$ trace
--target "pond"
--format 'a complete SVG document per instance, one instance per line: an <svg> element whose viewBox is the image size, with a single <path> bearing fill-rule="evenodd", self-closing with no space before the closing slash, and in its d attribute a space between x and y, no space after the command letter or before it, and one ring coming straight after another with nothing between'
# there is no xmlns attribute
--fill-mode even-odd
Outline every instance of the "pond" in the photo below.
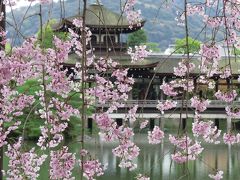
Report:
<svg viewBox="0 0 240 180"><path fill-rule="evenodd" d="M135 170L131 171L118 167L119 161L112 153L112 149L117 146L117 143L107 143L99 141L98 136L91 137L87 137L85 146L93 156L99 157L100 161L105 164L109 165L103 176L96 178L102 180L132 180L138 173L145 174L151 177L151 180L175 180L180 179L185 180L201 180L210 179L208 176L209 173L214 173L214 169L218 169L224 171L224 179L233 180L239 179L240 156L239 151L239 146L230 146L223 144L213 145L205 143L201 145L205 148L198 160L189 162L188 165L181 165L171 162L171 154L174 150L174 147L170 145L166 137L166 141L158 145L149 145L147 139L147 134L136 134L134 137L134 141L141 149L139 157L135 160L139 167ZM69 141L68 144L72 152L78 153L79 151L80 144L73 141ZM48 168L45 164L41 170L41 180L48 179ZM73 174L79 179L79 172L77 166ZM5 169L7 163L5 158Z"/></svg>
<svg viewBox="0 0 240 180"><path fill-rule="evenodd" d="M224 171L224 179L233 180L239 179L240 155L238 146L230 146L223 144L214 145L206 144L202 144L205 149L197 161L190 161L187 166L176 164L178 163L171 162L171 154L174 150L174 147L170 145L168 141L158 145L151 145L147 143L147 134L139 134L134 136L134 140L141 150L140 154L137 160L138 168L132 172L122 168L118 167L119 159L112 155L112 149L114 146L114 144L99 143L92 145L95 143L89 143L88 146L92 153L96 153L100 158L101 162L108 164L108 168L103 177L97 179L108 180L117 180L134 179L138 173L145 174L151 177L151 180L167 180L184 179L197 180L210 179L208 176L209 173L213 173L214 169L219 169Z"/></svg>

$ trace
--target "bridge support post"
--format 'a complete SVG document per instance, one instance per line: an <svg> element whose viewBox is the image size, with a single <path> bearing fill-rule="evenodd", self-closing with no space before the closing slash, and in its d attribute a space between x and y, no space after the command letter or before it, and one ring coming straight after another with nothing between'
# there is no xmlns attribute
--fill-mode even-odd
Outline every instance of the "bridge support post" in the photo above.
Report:
<svg viewBox="0 0 240 180"><path fill-rule="evenodd" d="M93 119L92 118L88 118L87 128L88 128L91 134L92 134L93 126Z"/></svg>
<svg viewBox="0 0 240 180"><path fill-rule="evenodd" d="M219 128L219 119L215 119L214 123L217 128L218 130Z"/></svg>
<svg viewBox="0 0 240 180"><path fill-rule="evenodd" d="M155 125L155 119L151 118L150 117L150 121L149 125L150 131L152 131Z"/></svg>
<svg viewBox="0 0 240 180"><path fill-rule="evenodd" d="M182 121L182 130L184 130L185 132L187 123L186 120L187 122L186 118L183 118Z"/></svg>
<svg viewBox="0 0 240 180"><path fill-rule="evenodd" d="M227 166L228 172L227 176L228 178L231 177L232 171L232 160L231 156L232 158L232 153L231 146L232 145L228 144L228 155Z"/></svg>
<svg viewBox="0 0 240 180"><path fill-rule="evenodd" d="M227 117L227 132L230 132L231 128L231 117Z"/></svg>
<svg viewBox="0 0 240 180"><path fill-rule="evenodd" d="M117 126L122 126L123 124L123 119L119 118L116 119Z"/></svg>
<svg viewBox="0 0 240 180"><path fill-rule="evenodd" d="M164 117L161 117L160 120L160 128L163 132L164 131L164 127L165 121Z"/></svg>

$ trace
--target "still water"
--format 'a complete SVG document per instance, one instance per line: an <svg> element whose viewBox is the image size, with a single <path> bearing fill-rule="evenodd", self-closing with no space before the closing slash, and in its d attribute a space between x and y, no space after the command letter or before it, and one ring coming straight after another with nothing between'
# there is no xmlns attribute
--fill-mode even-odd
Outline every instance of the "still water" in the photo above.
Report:
<svg viewBox="0 0 240 180"><path fill-rule="evenodd" d="M188 165L181 165L171 162L171 154L174 150L167 140L163 143L158 145L150 145L147 141L147 134L138 134L133 137L135 142L141 149L139 157L135 160L139 167L135 171L131 171L118 167L119 161L112 153L112 149L117 146L117 143L110 143L101 142L98 137L88 137L86 140L86 149L88 149L93 156L99 157L100 161L105 164L109 165L103 176L96 178L100 180L132 180L138 173L145 174L151 177L152 180L200 180L210 179L207 174L213 173L214 169L219 169L224 171L224 179L229 180L240 180L240 155L239 151L240 147L236 145L231 147L223 144L215 145L203 144L201 145L205 148L198 160L189 162ZM74 142L67 142L72 152L79 153L80 144L73 141ZM48 168L45 164L41 170L41 180L48 180ZM74 174L78 180L79 178L79 172L76 166ZM6 168L6 163L4 163Z"/></svg>
<svg viewBox="0 0 240 180"><path fill-rule="evenodd" d="M210 179L208 176L209 173L213 173L214 169L219 169L224 171L224 179L233 180L240 180L240 159L239 146L229 146L222 144L216 145L202 144L205 149L204 150L199 160L189 162L188 165L181 165L171 162L171 154L174 150L174 147L170 145L168 141L166 141L159 145L152 145L148 144L147 139L147 134L139 134L134 136L134 140L136 144L140 147L141 151L139 156L136 160L138 167L135 171L132 172L122 168L118 167L119 159L112 155L112 148L116 147L117 143L115 144L107 144L103 142L99 142L99 139L93 138L87 141L87 147L92 154L100 157L100 161L105 164L109 164L107 170L103 176L96 179L107 180L129 180L134 179L138 173L145 174L151 177L151 180L175 180L179 179L200 180ZM76 148L75 151L79 151ZM71 147L74 148L74 145Z"/></svg>

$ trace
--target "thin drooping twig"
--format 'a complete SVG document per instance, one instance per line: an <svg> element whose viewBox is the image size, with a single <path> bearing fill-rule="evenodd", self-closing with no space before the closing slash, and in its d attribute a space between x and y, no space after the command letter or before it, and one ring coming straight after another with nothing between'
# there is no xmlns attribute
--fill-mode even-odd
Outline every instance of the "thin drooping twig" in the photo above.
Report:
<svg viewBox="0 0 240 180"><path fill-rule="evenodd" d="M4 14L4 18L1 22L0 20L0 27L1 31L5 31L5 11L6 13L5 9L5 5L3 4L3 0L0 0L0 13L4 12L2 13ZM0 179L3 179L3 156L4 158L3 145L0 149ZM1 44L0 47L0 49L5 49L5 46ZM0 103L1 101L1 91L0 93ZM0 108L0 113L1 115L2 111ZM4 39L0 38L0 42L1 41ZM2 88L2 86L0 86L0 91ZM4 129L4 124L2 126Z"/></svg>
<svg viewBox="0 0 240 180"><path fill-rule="evenodd" d="M81 119L82 123L81 132L81 149L84 149L84 140L85 130L86 112L85 96L86 88L86 81L85 83L86 69L87 54L86 35L86 14L87 4L87 0L83 0L83 7L82 24L82 30L81 34L82 44L82 51L81 68L82 75L81 84L82 99L81 114ZM81 157L81 180L83 179L83 174L84 168L83 170L84 159L82 155Z"/></svg>

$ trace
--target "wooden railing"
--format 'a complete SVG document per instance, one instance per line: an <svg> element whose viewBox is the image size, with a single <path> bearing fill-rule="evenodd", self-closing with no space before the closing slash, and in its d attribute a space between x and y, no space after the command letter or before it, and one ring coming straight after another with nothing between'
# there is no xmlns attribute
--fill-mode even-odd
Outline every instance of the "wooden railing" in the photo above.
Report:
<svg viewBox="0 0 240 180"><path fill-rule="evenodd" d="M156 108L157 104L158 104L158 100L128 100L124 102L121 102L125 104L124 108L125 107L133 107L134 105L138 105L139 108L143 107L144 108ZM228 105L231 104L226 102L218 100L211 100L210 104L206 107L211 108L224 108ZM176 99L177 103L176 107L178 108L182 106L183 103L183 107L191 107L191 103L189 99L188 103L185 99L182 103L182 100L177 100ZM108 103L104 103L106 104L102 105L99 103L97 103L96 107L105 107L105 108L109 107L110 104ZM233 101L233 104L238 107L240 107L240 101ZM164 100L160 102L164 102L166 100Z"/></svg>
<svg viewBox="0 0 240 180"><path fill-rule="evenodd" d="M125 43L110 43L110 41L107 45L107 43L95 43L90 45L94 48L99 48L104 49L105 48L109 48L114 49L112 48L117 49L127 49L127 44Z"/></svg>

